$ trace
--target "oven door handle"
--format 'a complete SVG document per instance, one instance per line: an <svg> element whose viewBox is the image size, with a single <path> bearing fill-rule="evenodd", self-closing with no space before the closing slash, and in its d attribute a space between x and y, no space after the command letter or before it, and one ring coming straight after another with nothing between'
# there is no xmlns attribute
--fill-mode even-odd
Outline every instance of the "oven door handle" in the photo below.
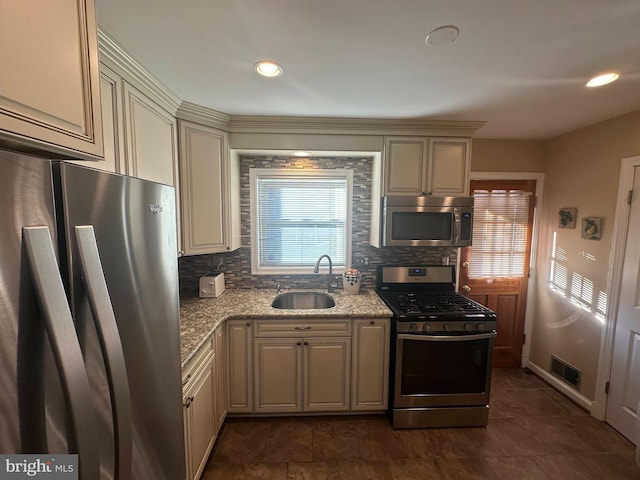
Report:
<svg viewBox="0 0 640 480"><path fill-rule="evenodd" d="M455 341L480 340L494 338L497 336L496 330L491 332L479 334L461 335L427 335L415 334L399 334L397 337L398 340L408 340L431 341Z"/></svg>

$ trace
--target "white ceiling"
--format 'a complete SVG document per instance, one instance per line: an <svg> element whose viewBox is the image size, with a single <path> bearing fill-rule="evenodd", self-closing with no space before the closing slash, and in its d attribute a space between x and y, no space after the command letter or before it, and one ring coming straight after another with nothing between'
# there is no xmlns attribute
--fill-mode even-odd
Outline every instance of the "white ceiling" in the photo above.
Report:
<svg viewBox="0 0 640 480"><path fill-rule="evenodd" d="M98 25L133 55L181 99L230 114L487 121L475 136L497 138L547 138L640 108L640 0L146 0L97 0ZM456 25L461 33L454 43L439 47L427 47L425 37L433 28L450 24ZM599 89L586 89L583 84L594 74L612 70L621 72L621 80ZM277 61L285 71L279 78L261 78L254 72L253 65L262 58Z"/></svg>

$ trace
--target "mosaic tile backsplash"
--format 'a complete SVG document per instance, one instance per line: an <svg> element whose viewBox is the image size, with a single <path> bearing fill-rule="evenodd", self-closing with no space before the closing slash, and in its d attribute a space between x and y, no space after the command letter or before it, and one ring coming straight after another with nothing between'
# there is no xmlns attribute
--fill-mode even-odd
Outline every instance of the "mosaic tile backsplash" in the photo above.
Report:
<svg viewBox="0 0 640 480"><path fill-rule="evenodd" d="M324 288L327 284L327 276L323 274L312 274L312 266L308 275L251 275L250 226L250 206L249 168L280 168L331 169L340 168L353 170L352 257L369 257L369 266L357 266L361 273L361 287L367 289L375 288L377 264L441 264L444 257L452 264L456 263L457 249L445 247L394 247L376 248L369 245L369 237L371 202L372 159L368 157L324 157L301 159L295 157L257 156L241 156L240 161L241 205L241 225L242 247L233 252L207 255L186 256L179 258L180 294L181 298L189 298L198 296L199 277L207 273L218 270L225 273L226 288L277 288L278 284L285 288Z"/></svg>

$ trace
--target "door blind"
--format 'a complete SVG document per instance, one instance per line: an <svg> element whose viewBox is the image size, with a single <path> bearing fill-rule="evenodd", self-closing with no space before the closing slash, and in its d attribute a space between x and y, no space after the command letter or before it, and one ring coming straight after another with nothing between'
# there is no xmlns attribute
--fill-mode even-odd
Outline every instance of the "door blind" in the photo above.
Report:
<svg viewBox="0 0 640 480"><path fill-rule="evenodd" d="M516 190L475 190L474 195L474 214L472 243L469 254L469 278L523 277L525 273L525 261L527 249L529 206L532 193Z"/></svg>

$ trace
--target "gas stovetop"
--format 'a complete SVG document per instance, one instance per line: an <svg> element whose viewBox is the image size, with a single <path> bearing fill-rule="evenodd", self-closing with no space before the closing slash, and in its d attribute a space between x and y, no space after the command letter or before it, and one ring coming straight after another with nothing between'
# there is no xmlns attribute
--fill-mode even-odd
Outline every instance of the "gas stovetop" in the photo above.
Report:
<svg viewBox="0 0 640 480"><path fill-rule="evenodd" d="M480 333L494 330L496 326L496 316L493 311L455 291L455 270L453 266L379 266L376 291L393 312L397 331L413 333Z"/></svg>
<svg viewBox="0 0 640 480"><path fill-rule="evenodd" d="M478 303L466 297L455 292L386 292L381 294L384 300L392 309L397 319L443 319L450 318L461 319L481 319L495 317L495 313Z"/></svg>

